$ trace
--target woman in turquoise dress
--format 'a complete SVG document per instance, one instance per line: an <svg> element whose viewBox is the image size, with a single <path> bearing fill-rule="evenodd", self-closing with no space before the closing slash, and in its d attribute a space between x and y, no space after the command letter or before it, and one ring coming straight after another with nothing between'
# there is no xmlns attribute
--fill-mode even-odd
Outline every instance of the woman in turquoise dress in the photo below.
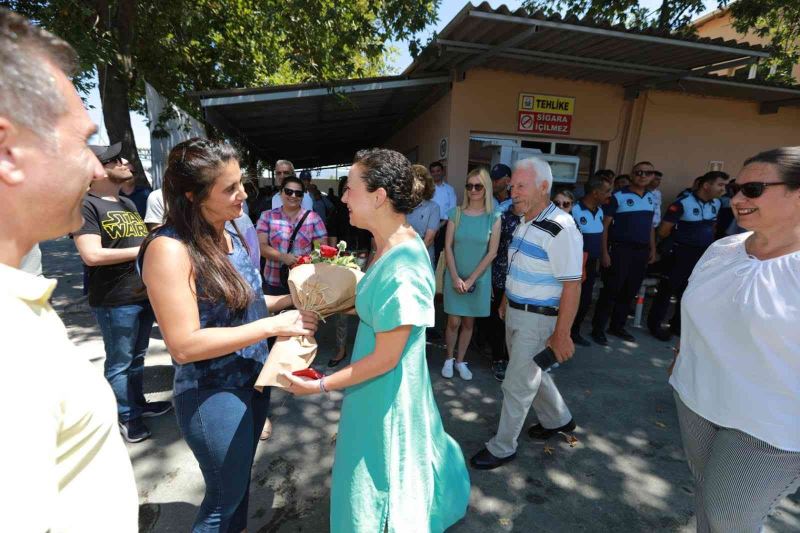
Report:
<svg viewBox="0 0 800 533"><path fill-rule="evenodd" d="M472 380L472 374L464 360L473 333L475 317L489 317L492 294L491 279L491 264L497 253L500 236L500 216L493 208L490 177L484 168L478 167L468 174L462 205L451 210L448 214L444 251L447 265L443 287L444 310L447 315L445 336L447 355L442 371L443 378L452 378L456 369L463 380Z"/></svg>
<svg viewBox="0 0 800 533"><path fill-rule="evenodd" d="M332 478L330 530L337 533L442 532L465 515L471 487L461 447L445 432L431 387L426 360L425 328L433 325L435 283L427 248L404 217L422 200L423 188L415 183L409 161L398 152L382 149L359 151L349 173L343 201L349 207L351 224L371 231L377 243L376 257L357 288L356 311L360 319L351 365L317 381L285 375L291 382L289 392L300 395L346 389L340 420Z"/></svg>

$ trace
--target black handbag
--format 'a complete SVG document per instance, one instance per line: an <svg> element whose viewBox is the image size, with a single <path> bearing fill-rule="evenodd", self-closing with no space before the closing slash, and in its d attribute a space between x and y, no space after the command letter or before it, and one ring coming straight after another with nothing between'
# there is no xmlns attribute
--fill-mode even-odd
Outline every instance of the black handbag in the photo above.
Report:
<svg viewBox="0 0 800 533"><path fill-rule="evenodd" d="M286 253L292 253L295 240L300 228L311 211L309 209L301 218L295 227L289 241L288 248ZM279 272L281 287L285 289L289 293L288 279L290 267L282 263Z"/></svg>

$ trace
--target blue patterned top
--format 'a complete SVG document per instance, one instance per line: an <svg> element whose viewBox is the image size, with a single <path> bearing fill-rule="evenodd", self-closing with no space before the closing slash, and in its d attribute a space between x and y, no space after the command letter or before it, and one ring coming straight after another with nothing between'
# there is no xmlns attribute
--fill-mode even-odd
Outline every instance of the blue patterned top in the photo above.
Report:
<svg viewBox="0 0 800 533"><path fill-rule="evenodd" d="M516 228L520 221L520 217L514 214L513 210L509 209L502 212L501 219L501 225L500 240L498 246L497 255L493 261L492 270L492 284L494 288L504 290L508 266L508 248Z"/></svg>
<svg viewBox="0 0 800 533"><path fill-rule="evenodd" d="M174 396L192 389L248 389L253 387L267 357L268 353L267 341L263 340L230 354L203 361L183 364L172 362L175 369L174 384ZM226 230L231 236L234 251L228 256L232 264L253 290L253 300L244 311L236 313L227 307L224 302L212 302L203 298L204 290L201 278L195 280L198 299L198 306L201 328L222 327L236 327L269 316L263 294L259 272L251 261L248 251L232 227L226 225ZM175 231L170 225L157 229L158 237L168 237L180 240Z"/></svg>

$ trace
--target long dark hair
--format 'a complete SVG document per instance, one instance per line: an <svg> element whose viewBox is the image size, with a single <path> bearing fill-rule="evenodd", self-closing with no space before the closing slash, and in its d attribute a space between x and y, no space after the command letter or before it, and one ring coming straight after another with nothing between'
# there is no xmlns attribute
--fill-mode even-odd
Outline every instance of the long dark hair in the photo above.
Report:
<svg viewBox="0 0 800 533"><path fill-rule="evenodd" d="M176 145L170 152L164 178L163 191L166 213L165 225L173 228L188 250L192 266L192 274L196 280L202 280L203 292L197 297L212 301L224 301L228 307L236 311L244 310L253 299L253 290L233 266L221 248L218 234L201 213L201 207L209 194L224 165L230 162L239 160L239 155L234 147L226 143L200 138L193 138ZM142 257L148 244L158 234L154 231L142 245ZM240 241L246 246L244 239L239 235Z"/></svg>

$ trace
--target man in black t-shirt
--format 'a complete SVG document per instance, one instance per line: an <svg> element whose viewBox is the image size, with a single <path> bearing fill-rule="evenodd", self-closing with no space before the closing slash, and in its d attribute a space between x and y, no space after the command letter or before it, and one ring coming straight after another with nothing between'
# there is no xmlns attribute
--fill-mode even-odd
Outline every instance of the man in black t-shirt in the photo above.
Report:
<svg viewBox="0 0 800 533"><path fill-rule="evenodd" d="M117 400L120 431L127 442L139 442L149 437L150 433L141 418L165 413L172 408L170 402L146 402L143 393L143 366L154 318L142 281L135 267L135 262L140 246L148 232L133 202L119 195L122 185L133 179L133 174L120 156L121 143L110 146L90 146L105 169L105 178L93 181L83 203L82 211L84 226L73 235L79 254L88 268L88 294L89 302L102 333L106 355L104 374L113 389Z"/></svg>

